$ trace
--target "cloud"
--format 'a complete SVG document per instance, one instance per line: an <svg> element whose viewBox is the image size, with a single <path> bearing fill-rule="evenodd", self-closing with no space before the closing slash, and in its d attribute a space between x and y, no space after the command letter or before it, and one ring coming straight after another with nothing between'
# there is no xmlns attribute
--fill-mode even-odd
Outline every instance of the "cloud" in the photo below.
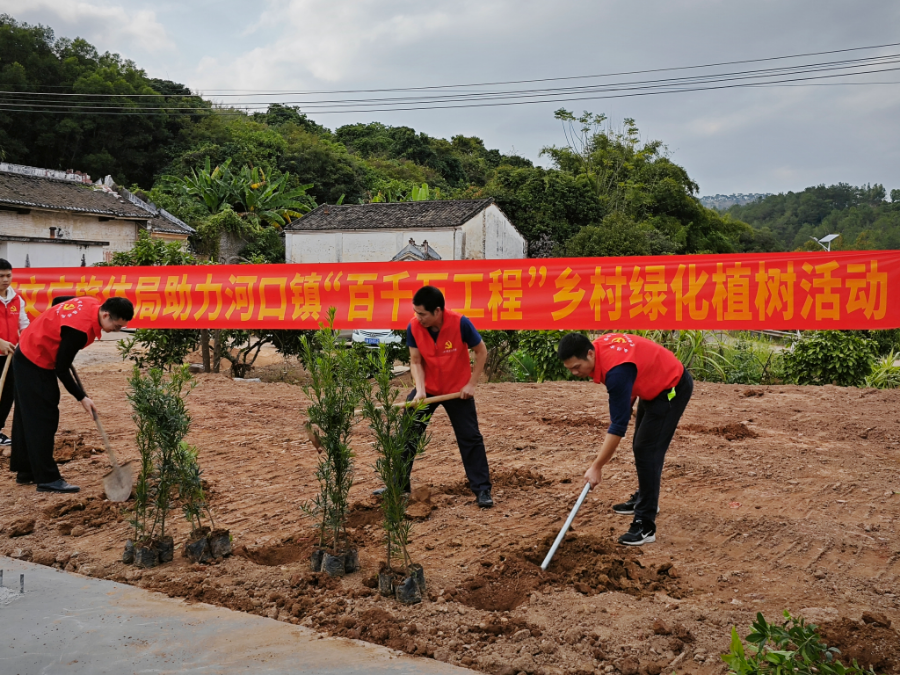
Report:
<svg viewBox="0 0 900 675"><path fill-rule="evenodd" d="M7 12L19 21L39 22L52 27L58 36L83 37L103 51L105 44L118 51L129 50L135 47L154 54L175 47L164 27L157 19L154 11L147 9L128 10L121 5L108 5L94 4L80 0L27 0L26 4L19 0L0 0L0 12Z"/></svg>

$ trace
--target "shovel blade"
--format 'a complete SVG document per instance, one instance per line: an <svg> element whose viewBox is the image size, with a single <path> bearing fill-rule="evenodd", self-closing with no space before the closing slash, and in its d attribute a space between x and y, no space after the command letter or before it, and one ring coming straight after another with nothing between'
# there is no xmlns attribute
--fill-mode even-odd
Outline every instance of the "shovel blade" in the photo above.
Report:
<svg viewBox="0 0 900 675"><path fill-rule="evenodd" d="M108 499L113 502L124 502L128 500L131 494L133 486L133 472L130 460L129 461L113 469L103 477L103 485L105 493Z"/></svg>

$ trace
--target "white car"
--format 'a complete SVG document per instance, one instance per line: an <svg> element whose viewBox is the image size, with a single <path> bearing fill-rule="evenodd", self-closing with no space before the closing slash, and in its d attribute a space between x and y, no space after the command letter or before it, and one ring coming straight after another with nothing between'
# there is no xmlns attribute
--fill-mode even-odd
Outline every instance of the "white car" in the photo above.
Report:
<svg viewBox="0 0 900 675"><path fill-rule="evenodd" d="M372 347L376 347L382 344L399 344L403 342L403 338L395 333L390 329L356 329L351 335L351 341L354 343L362 343Z"/></svg>

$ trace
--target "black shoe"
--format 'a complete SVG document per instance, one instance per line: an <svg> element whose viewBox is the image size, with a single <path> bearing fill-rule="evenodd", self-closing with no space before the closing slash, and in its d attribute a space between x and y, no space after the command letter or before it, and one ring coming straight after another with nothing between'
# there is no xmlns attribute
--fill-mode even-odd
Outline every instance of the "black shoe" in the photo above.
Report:
<svg viewBox="0 0 900 675"><path fill-rule="evenodd" d="M622 515L633 515L635 506L637 502L639 494L638 490L632 495L625 502L613 505L612 510L616 513Z"/></svg>
<svg viewBox="0 0 900 675"><path fill-rule="evenodd" d="M640 546L646 543L651 543L656 541L655 533L656 528L654 523L649 523L645 525L641 520L635 520L632 524L630 530L625 534L619 537L618 542L620 544L632 546Z"/></svg>
<svg viewBox="0 0 900 675"><path fill-rule="evenodd" d="M382 487L372 491L372 495L377 496L382 496L386 491L386 487ZM410 488L404 490L404 495L410 496L411 492Z"/></svg>
<svg viewBox="0 0 900 675"><path fill-rule="evenodd" d="M489 508L493 507L494 503L492 499L490 489L488 489L479 491L477 495L476 502L479 507L485 508Z"/></svg>
<svg viewBox="0 0 900 675"><path fill-rule="evenodd" d="M80 487L69 484L62 478L50 483L42 483L37 485L37 492L68 493L75 493L80 491Z"/></svg>
<svg viewBox="0 0 900 675"><path fill-rule="evenodd" d="M633 515L634 511L639 495L639 491L637 491L625 502L613 505L612 510L616 513L622 515ZM657 509L657 513L659 513L660 509L658 504Z"/></svg>
<svg viewBox="0 0 900 675"><path fill-rule="evenodd" d="M34 477L30 474L22 472L17 472L16 483L20 485L31 485L35 484Z"/></svg>
<svg viewBox="0 0 900 675"><path fill-rule="evenodd" d="M11 439L4 434L5 433L0 432L0 446L10 446L11 444Z"/></svg>

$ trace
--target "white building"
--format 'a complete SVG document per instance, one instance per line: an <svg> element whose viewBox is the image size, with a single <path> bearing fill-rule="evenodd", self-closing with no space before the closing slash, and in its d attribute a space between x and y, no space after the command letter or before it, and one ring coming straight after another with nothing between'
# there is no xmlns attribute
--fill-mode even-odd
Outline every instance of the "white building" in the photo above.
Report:
<svg viewBox="0 0 900 675"><path fill-rule="evenodd" d="M490 259L518 259L527 257L527 242L501 210L490 199L480 200L456 200L367 204L363 205L322 205L285 228L286 261L290 263L379 262L392 260L411 240L427 240L429 247L443 260Z"/></svg>
<svg viewBox="0 0 900 675"><path fill-rule="evenodd" d="M79 173L64 172L0 163L0 257L9 261L14 268L87 266L110 260L113 253L131 249L142 229L150 232L152 237L175 241L185 241L194 230L167 212L138 198L122 188L115 187L108 176L102 183L92 184L89 176Z"/></svg>

